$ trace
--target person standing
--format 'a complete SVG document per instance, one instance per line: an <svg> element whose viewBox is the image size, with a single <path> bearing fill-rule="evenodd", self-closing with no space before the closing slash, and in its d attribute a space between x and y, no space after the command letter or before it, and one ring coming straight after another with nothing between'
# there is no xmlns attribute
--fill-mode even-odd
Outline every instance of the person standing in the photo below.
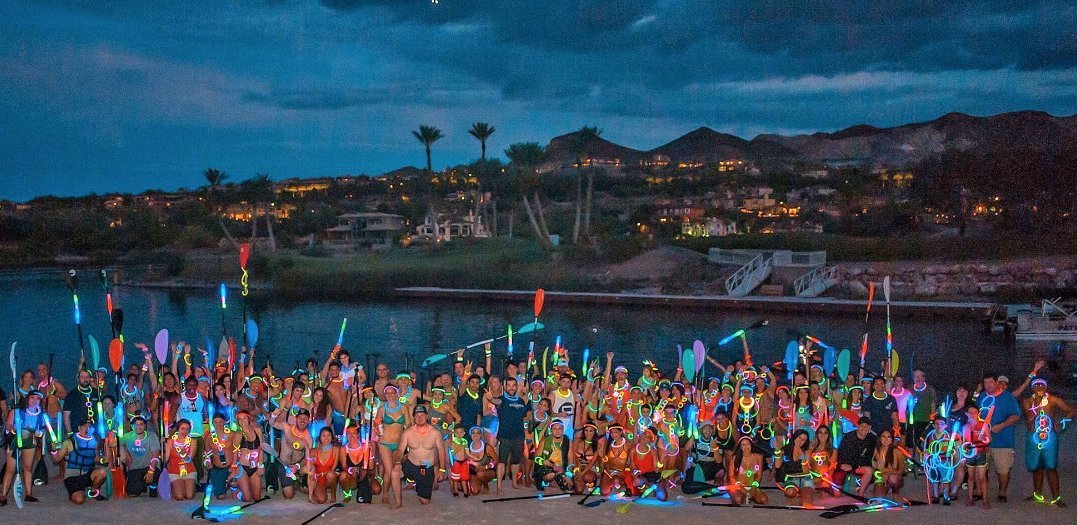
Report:
<svg viewBox="0 0 1077 525"><path fill-rule="evenodd" d="M1032 393L1022 404L1027 426L1026 450L1025 455L1026 467L1033 476L1034 492L1027 500L1033 500L1041 503L1046 502L1042 491L1045 474L1052 493L1050 504L1062 508L1067 506L1060 493L1060 482L1057 469L1058 451L1058 433L1062 420L1075 418L1075 409L1060 398L1049 394L1046 379L1037 377L1031 380Z"/></svg>
<svg viewBox="0 0 1077 525"><path fill-rule="evenodd" d="M1002 503L1007 501L1007 491L1014 459L1015 429L1020 419L1021 411L1015 396L1002 386L1009 383L1008 378L990 373L983 375L983 391L978 399L981 413L991 409L990 428L992 437L988 452L989 464L993 466L998 478L998 491L997 502Z"/></svg>
<svg viewBox="0 0 1077 525"><path fill-rule="evenodd" d="M929 385L926 381L926 375L924 371L916 368L913 372L913 382L910 401L912 404L912 408L908 415L909 421L906 443L910 449L917 449L917 444L923 436L930 425L930 419L937 406L937 393L934 387Z"/></svg>
<svg viewBox="0 0 1077 525"><path fill-rule="evenodd" d="M502 492L500 482L508 468L510 477L512 488L521 488L518 478L520 469L520 465L524 454L525 421L531 417L528 405L518 394L518 380L514 377L506 377L504 384L504 393L492 401L497 405L498 423L499 428L497 444L498 452L497 477L499 481L497 485L498 495Z"/></svg>
<svg viewBox="0 0 1077 525"><path fill-rule="evenodd" d="M896 400L886 391L886 380L882 377L875 377L872 382L872 392L864 399L862 407L862 414L871 420L871 430L877 437L884 430L889 429L900 428Z"/></svg>

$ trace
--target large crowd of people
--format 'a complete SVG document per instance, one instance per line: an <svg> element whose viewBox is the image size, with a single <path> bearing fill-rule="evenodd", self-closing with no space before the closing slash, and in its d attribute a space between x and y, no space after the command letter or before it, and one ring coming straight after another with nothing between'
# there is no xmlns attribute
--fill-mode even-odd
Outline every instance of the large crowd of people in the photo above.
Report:
<svg viewBox="0 0 1077 525"><path fill-rule="evenodd" d="M650 361L628 367L613 352L589 362L560 347L518 360L495 357L489 344L475 355L480 362L448 359L437 364L452 370L391 373L386 363L368 361L369 371L338 345L325 360L284 372L268 364L256 369L254 351L239 350L244 359L209 362L209 354L177 340L163 364L143 345L144 360L117 373L80 364L70 387L43 364L23 372L1 406L5 430L1 505L5 505L19 471L25 503L34 504L39 484L62 482L72 503L144 495L190 501L200 492L218 500L255 502L269 494L321 504L337 502L403 504L402 492L413 490L424 505L446 486L451 496L501 495L508 486L550 493L600 494L606 497L665 499L688 483L707 483L734 505L763 505L784 497L788 504L812 506L820 495L928 499L944 505L963 499L968 505L1006 502L1018 427L1025 427L1025 466L1033 474L1034 492L1026 499L1064 507L1057 468L1058 433L1075 413L1038 375L1042 362L1014 389L1006 377L987 373L977 385L960 385L950 393L937 392L921 369L902 374L874 374L862 369L843 378L810 356L792 371L780 364L754 367L749 359L725 365L708 356L698 378L680 368L662 370Z"/></svg>

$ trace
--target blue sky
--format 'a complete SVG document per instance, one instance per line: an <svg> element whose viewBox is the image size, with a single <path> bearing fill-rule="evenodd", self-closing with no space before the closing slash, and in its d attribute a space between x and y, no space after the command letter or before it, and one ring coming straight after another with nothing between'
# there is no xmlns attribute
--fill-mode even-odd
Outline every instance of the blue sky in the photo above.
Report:
<svg viewBox="0 0 1077 525"><path fill-rule="evenodd" d="M488 149L497 156L513 141L541 141L585 125L598 125L609 140L647 150L703 125L749 138L763 132L792 133L834 130L860 123L884 126L931 119L953 110L982 115L1030 108L1067 116L1077 112L1077 5L1066 0L925 2L921 0L715 0L531 1L395 0L155 1L21 0L0 5L0 199L197 187L205 167L218 167L238 181L263 171L275 178L383 172L424 162L422 148L409 133L421 124L437 125L447 137L434 146L435 169L476 159L479 145L466 131L472 122L485 120L497 128Z"/></svg>

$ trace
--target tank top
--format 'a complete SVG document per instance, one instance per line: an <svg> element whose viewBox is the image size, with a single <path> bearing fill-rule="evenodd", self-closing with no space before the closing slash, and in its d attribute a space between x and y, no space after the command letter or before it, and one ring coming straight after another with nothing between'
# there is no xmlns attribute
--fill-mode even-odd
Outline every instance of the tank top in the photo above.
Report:
<svg viewBox="0 0 1077 525"><path fill-rule="evenodd" d="M553 401L552 412L557 413L562 412L567 414L563 417L556 418L563 423L566 430L566 435L574 426L575 404L575 393L569 390L567 395L562 395L560 389L555 389L553 393Z"/></svg>
<svg viewBox="0 0 1077 525"><path fill-rule="evenodd" d="M199 437L203 435L204 431L204 414L205 402L200 394L196 393L194 400L190 400L185 393L181 393L179 397L178 418L188 420L191 424L190 436Z"/></svg>
<svg viewBox="0 0 1077 525"><path fill-rule="evenodd" d="M707 462L715 462L713 455L714 448L713 447L714 437L709 440L705 440L701 437L696 443L693 453L693 458L696 463Z"/></svg>
<svg viewBox="0 0 1077 525"><path fill-rule="evenodd" d="M173 437L171 441L167 446L173 447L172 448L167 467L169 473L184 476L195 471L195 466L193 460L195 441L191 436L188 436L189 441L183 441L182 443L178 437Z"/></svg>
<svg viewBox="0 0 1077 525"><path fill-rule="evenodd" d="M649 452L653 449L649 446L646 453L642 454L639 453L638 446L633 451L634 467L642 473L656 472L655 457Z"/></svg>

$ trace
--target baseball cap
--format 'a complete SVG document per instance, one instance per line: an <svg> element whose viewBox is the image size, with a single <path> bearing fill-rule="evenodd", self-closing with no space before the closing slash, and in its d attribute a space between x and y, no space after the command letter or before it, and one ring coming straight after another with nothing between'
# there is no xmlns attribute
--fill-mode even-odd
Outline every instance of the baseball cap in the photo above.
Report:
<svg viewBox="0 0 1077 525"><path fill-rule="evenodd" d="M863 416L858 419L858 426L864 424L871 424L871 420L870 417L864 416Z"/></svg>
<svg viewBox="0 0 1077 525"><path fill-rule="evenodd" d="M425 405L421 404L418 404L413 411L413 416L414 414L423 413L425 414L429 412L428 411Z"/></svg>
<svg viewBox="0 0 1077 525"><path fill-rule="evenodd" d="M1010 381L1008 377L1004 375L1000 375L999 377L998 375L997 381L1000 382L1009 383Z"/></svg>

